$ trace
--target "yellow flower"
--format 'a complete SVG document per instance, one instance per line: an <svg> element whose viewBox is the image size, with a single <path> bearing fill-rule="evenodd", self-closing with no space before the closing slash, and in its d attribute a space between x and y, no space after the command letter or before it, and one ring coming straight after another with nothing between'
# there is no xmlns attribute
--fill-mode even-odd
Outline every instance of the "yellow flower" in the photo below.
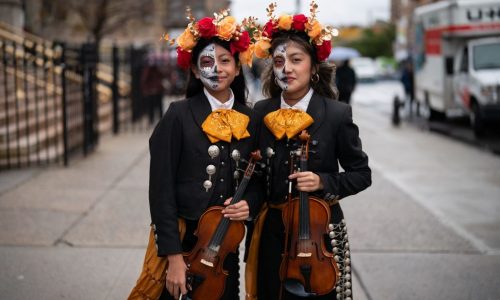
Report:
<svg viewBox="0 0 500 300"><path fill-rule="evenodd" d="M315 39L321 34L322 27L320 23L316 20L315 19L312 23L308 22L305 25L307 32L308 36L312 39L314 40Z"/></svg>
<svg viewBox="0 0 500 300"><path fill-rule="evenodd" d="M290 30L293 22L293 17L289 15L283 15L279 17L278 22L278 28L282 30Z"/></svg>
<svg viewBox="0 0 500 300"><path fill-rule="evenodd" d="M263 59L268 58L269 54L269 49L271 46L271 44L269 40L267 39L261 39L255 43L254 48L255 56Z"/></svg>
<svg viewBox="0 0 500 300"><path fill-rule="evenodd" d="M194 36L189 29L190 28L188 28L184 30L184 31L177 39L177 44L184 50L189 50L193 49L196 44L196 40Z"/></svg>
<svg viewBox="0 0 500 300"><path fill-rule="evenodd" d="M252 62L254 50L255 45L253 44L251 44L246 51L240 53L239 55L239 59L241 63L242 64L247 65L250 67L252 66Z"/></svg>
<svg viewBox="0 0 500 300"><path fill-rule="evenodd" d="M237 28L236 24L236 20L233 16L228 16L223 19L217 24L217 36L221 38L222 39L229 41L232 37L233 33L235 32Z"/></svg>

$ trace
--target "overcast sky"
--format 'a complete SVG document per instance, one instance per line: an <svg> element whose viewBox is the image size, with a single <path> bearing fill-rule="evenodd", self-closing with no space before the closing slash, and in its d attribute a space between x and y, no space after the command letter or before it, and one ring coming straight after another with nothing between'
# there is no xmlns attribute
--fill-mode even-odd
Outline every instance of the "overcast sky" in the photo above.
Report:
<svg viewBox="0 0 500 300"><path fill-rule="evenodd" d="M332 25L336 27L343 25L368 25L377 19L388 20L390 13L390 0L315 0L319 7L318 17L321 23ZM247 16L252 16L257 17L263 23L267 20L266 11L267 5L272 2L268 0L232 0L231 9L231 13L240 21ZM275 0L277 7L274 15L278 16L282 13L296 14L296 0ZM309 15L309 0L300 0L300 11L307 16Z"/></svg>

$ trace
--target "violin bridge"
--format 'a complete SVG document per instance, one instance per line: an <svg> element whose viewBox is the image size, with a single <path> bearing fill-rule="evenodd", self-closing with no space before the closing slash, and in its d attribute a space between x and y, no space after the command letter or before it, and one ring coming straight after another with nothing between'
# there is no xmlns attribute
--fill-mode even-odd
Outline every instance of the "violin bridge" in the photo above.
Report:
<svg viewBox="0 0 500 300"><path fill-rule="evenodd" d="M200 259L202 260L200 262L205 265L213 268L214 266L215 265L211 262L204 259Z"/></svg>
<svg viewBox="0 0 500 300"><path fill-rule="evenodd" d="M299 253L298 253L297 257L311 257L312 255L312 253L305 253L301 252Z"/></svg>

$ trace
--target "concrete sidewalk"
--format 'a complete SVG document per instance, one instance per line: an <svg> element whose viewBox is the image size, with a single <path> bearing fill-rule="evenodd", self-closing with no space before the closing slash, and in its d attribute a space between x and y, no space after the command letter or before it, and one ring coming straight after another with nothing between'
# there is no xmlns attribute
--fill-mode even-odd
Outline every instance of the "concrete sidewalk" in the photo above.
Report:
<svg viewBox="0 0 500 300"><path fill-rule="evenodd" d="M69 168L57 167L0 173L0 299L126 299L140 271L146 244L150 221L147 194L149 162L148 145L149 131L103 138L96 152L71 164ZM454 217L443 217L421 199L431 192L432 185L428 176L428 162L419 147L407 147L408 143L424 145L437 145L441 150L456 146L450 141L438 141L429 133L403 127L399 132L392 132L378 119L362 106L354 110L361 129L365 148L373 163L373 186L365 192L343 201L352 249L354 276L354 294L357 299L499 299L500 291L497 280L500 273L500 261L493 233L472 227L468 228L454 222ZM405 174L398 174L397 151L412 163L405 165ZM498 157L475 157L485 164L498 165ZM413 190L408 180L423 184L423 190ZM465 149L457 160L467 158L469 150ZM488 193L482 203L494 202ZM487 192L496 193L494 181ZM438 175L433 168L433 180L439 180ZM497 232L499 228L493 226L490 230ZM448 192L442 185L442 193Z"/></svg>

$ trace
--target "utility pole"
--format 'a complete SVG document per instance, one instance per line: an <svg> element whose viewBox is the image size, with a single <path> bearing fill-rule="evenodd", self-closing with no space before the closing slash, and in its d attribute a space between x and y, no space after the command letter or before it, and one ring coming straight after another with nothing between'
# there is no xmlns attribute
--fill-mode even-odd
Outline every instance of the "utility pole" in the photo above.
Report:
<svg viewBox="0 0 500 300"><path fill-rule="evenodd" d="M295 14L299 14L301 10L300 5L300 0L296 0L296 10Z"/></svg>

